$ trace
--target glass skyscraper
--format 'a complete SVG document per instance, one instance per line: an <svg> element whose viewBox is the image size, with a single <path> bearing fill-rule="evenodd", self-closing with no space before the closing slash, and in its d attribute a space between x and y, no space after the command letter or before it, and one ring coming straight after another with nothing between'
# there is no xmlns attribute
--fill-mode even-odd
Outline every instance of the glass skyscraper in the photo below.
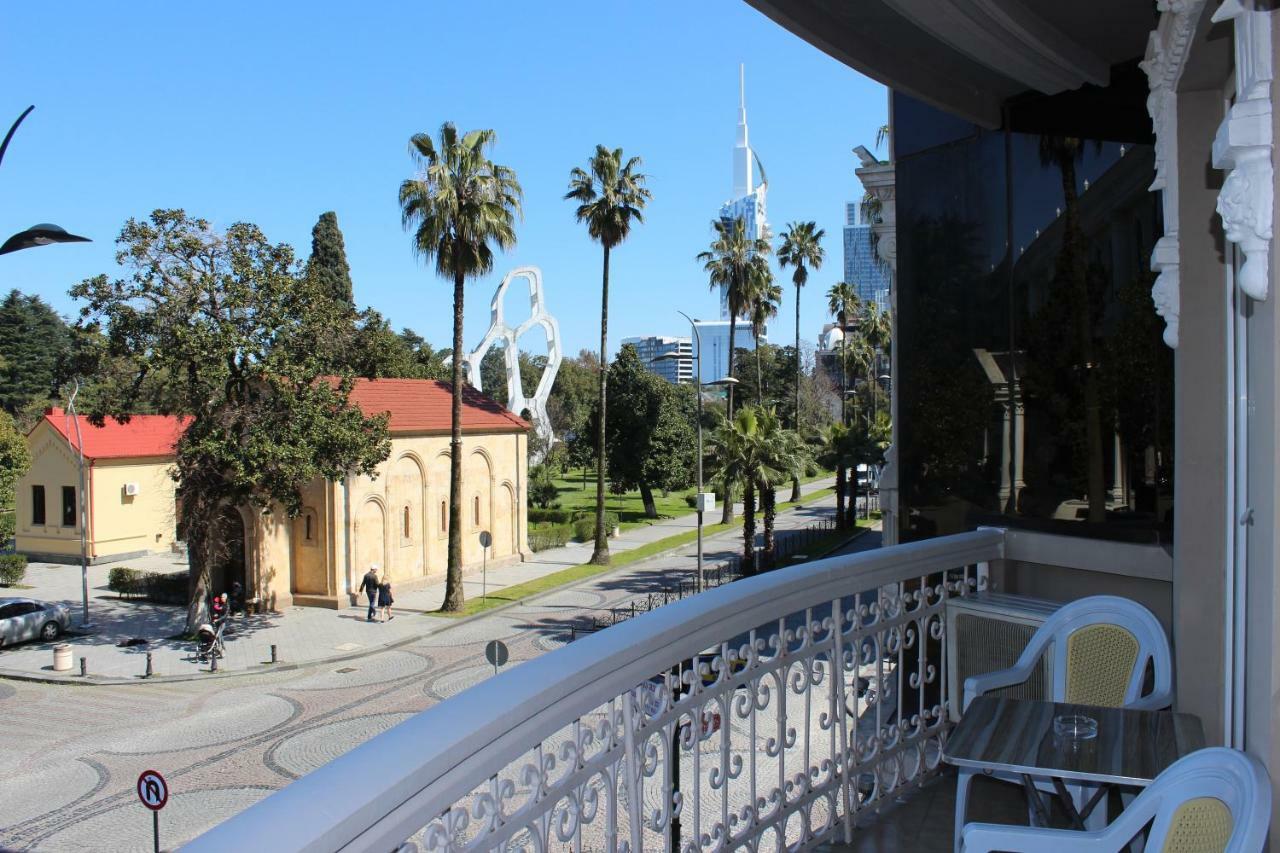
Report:
<svg viewBox="0 0 1280 853"><path fill-rule="evenodd" d="M846 203L846 223L844 229L844 281L855 285L857 294L864 305L874 302L882 313L890 309L888 272L878 259L872 240L872 230L870 224L862 222L860 204L855 202Z"/></svg>

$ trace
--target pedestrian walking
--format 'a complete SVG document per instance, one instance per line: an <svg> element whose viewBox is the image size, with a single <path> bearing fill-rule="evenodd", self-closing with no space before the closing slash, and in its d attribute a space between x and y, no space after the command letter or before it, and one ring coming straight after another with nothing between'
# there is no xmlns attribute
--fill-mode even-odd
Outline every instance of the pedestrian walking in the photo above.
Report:
<svg viewBox="0 0 1280 853"><path fill-rule="evenodd" d="M389 578L385 576L378 588L378 606L383 618L381 621L389 621L393 617L391 613L391 607L394 602L392 594L392 587Z"/></svg>
<svg viewBox="0 0 1280 853"><path fill-rule="evenodd" d="M374 621L379 591L378 564L372 564L364 577L357 593L365 592L368 602L367 621Z"/></svg>

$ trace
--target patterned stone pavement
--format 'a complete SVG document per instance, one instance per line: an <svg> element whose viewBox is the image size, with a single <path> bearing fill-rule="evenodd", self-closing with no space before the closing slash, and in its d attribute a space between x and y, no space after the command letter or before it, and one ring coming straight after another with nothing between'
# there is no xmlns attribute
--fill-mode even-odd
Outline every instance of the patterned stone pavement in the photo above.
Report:
<svg viewBox="0 0 1280 853"><path fill-rule="evenodd" d="M691 568L694 559L685 551L629 567L520 606L486 615L400 647L355 659L282 672L246 675L233 679L81 687L10 681L0 686L0 847L8 849L71 850L150 850L151 817L135 798L134 783L142 769L160 770L171 784L171 800L161 815L161 845L169 850L284 785L421 710L458 693L493 674L483 658L483 644L501 638L511 647L511 666L558 648L569 640L567 625L600 607L630 599L651 589L655 579L671 570ZM800 527L833 511L830 499L779 517L779 529ZM708 555L725 556L735 543L731 533L708 539Z"/></svg>

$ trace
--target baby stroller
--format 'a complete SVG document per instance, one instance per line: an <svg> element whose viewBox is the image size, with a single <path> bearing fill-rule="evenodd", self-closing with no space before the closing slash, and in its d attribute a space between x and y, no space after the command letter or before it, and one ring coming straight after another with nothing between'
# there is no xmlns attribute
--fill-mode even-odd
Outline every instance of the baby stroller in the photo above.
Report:
<svg viewBox="0 0 1280 853"><path fill-rule="evenodd" d="M213 657L222 658L224 653L223 634L225 622L219 622L216 627L207 623L200 625L197 631L197 660L206 661Z"/></svg>

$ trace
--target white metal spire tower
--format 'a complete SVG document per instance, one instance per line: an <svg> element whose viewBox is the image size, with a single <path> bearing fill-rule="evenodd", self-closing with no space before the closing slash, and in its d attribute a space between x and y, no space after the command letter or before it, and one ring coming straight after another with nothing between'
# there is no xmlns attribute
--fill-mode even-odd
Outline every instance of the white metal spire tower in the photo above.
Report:
<svg viewBox="0 0 1280 853"><path fill-rule="evenodd" d="M753 160L749 142L745 103L745 76L744 65L740 63L740 100L738 114L737 133L733 159L733 199L739 199L752 193L754 189Z"/></svg>

